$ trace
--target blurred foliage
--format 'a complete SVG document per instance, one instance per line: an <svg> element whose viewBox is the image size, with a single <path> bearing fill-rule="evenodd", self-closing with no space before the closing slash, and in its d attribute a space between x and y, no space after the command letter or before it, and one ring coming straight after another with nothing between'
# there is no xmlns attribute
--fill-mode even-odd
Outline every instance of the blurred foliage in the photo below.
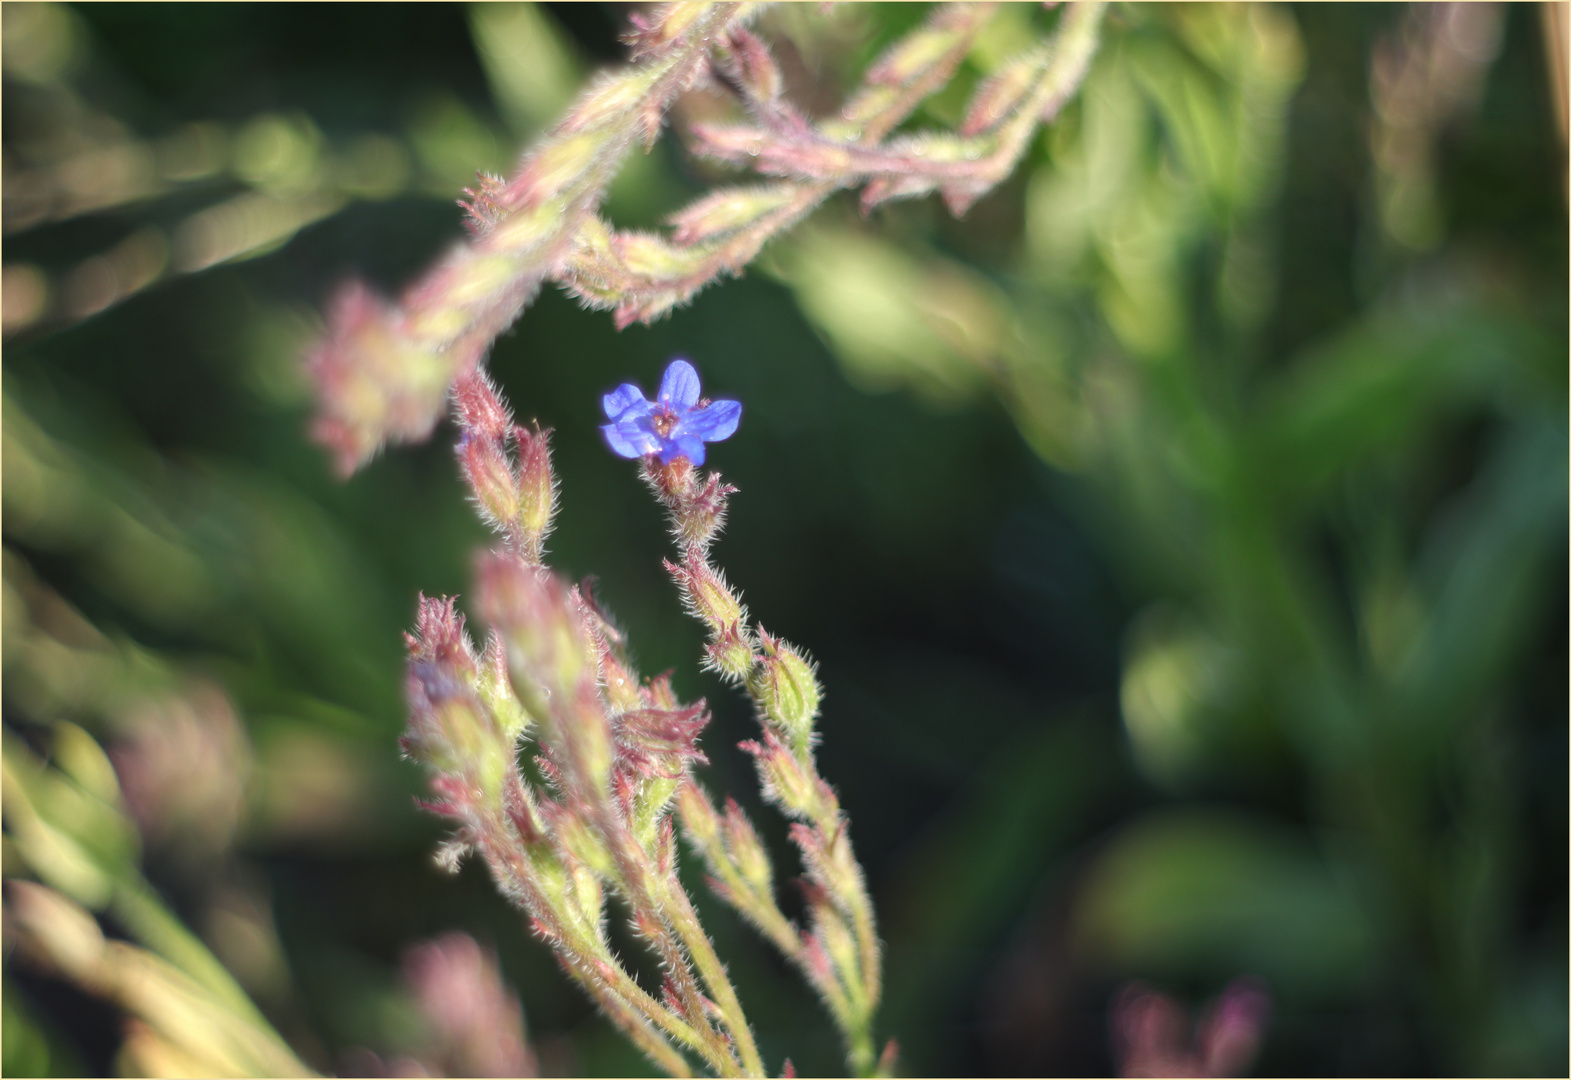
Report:
<svg viewBox="0 0 1571 1080"><path fill-rule="evenodd" d="M548 295L497 345L492 367L519 413L553 427L564 501L553 557L567 573L594 574L647 670L676 667L679 694L711 699L711 781L750 805L746 707L690 665L700 643L661 573L662 523L631 471L598 444L597 394L627 377L645 384L678 352L748 413L717 462L740 488L722 557L768 625L813 649L827 690L821 763L851 815L888 940L889 999L881 1021L913 1074L1109 1072L1108 1005L1119 982L1138 976L1199 1003L1241 973L1262 977L1275 1002L1258 1070L1301 1074L1556 1073L1566 1068L1566 246L1564 141L1539 17L1531 6L1478 8L1201 6L1114 8L1090 80L1015 177L956 223L932 200L886 206L866 221L838 202L766 253L760 268L654 327L624 330ZM399 760L401 636L418 594L462 593L483 530L463 501L445 438L390 454L342 485L301 434L308 406L295 365L327 289L352 270L393 288L459 235L456 193L478 168L501 169L595 65L617 58L618 7L58 6L4 6L4 358L5 1072L201 1071L177 1023L14 944L33 925L147 969L326 1070L402 1048L412 1006L397 964L413 940L463 928L496 950L547 1073L639 1074L646 1066L571 988L475 866L449 879L428 858L438 825L414 811L418 773ZM877 48L921 15L907 5L784 7L766 15L797 101L834 102ZM835 1072L836 1038L804 988L717 903L702 906L770 1059ZM608 211L620 225L658 221L714 175L664 141L617 182ZM1008 9L925 120L952 120L965 85L1007 53L1024 10Z"/></svg>

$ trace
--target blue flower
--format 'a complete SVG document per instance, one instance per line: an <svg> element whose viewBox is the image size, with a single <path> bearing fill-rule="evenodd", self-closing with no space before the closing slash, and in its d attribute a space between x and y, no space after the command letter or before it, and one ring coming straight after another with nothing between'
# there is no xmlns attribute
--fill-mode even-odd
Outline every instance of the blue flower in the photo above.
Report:
<svg viewBox="0 0 1571 1080"><path fill-rule="evenodd" d="M647 400L640 388L627 382L603 397L603 408L609 423L600 427L609 446L617 455L631 459L657 454L664 465L679 457L686 457L695 467L704 464L706 453L704 443L724 440L735 432L741 416L741 404L733 400L700 401L700 382L696 370L684 359L677 358L666 368L655 403Z"/></svg>

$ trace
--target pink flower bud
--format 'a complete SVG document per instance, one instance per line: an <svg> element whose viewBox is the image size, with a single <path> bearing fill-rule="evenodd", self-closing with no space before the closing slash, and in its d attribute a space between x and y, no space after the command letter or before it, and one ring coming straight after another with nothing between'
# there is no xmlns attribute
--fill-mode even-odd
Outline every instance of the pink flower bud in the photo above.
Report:
<svg viewBox="0 0 1571 1080"><path fill-rule="evenodd" d="M458 422L465 431L486 439L501 441L512 426L511 414L490 380L483 372L475 371L458 379L453 388L453 402Z"/></svg>
<svg viewBox="0 0 1571 1080"><path fill-rule="evenodd" d="M714 239L750 225L790 204L799 193L794 185L780 183L765 185L743 186L722 188L694 202L671 216L668 220L673 227L673 238L678 244L688 245Z"/></svg>
<svg viewBox="0 0 1571 1080"><path fill-rule="evenodd" d="M415 634L406 636L409 653L406 678L406 695L411 718L403 742L405 751L442 773L465 777L467 783L489 792L497 791L512 760L512 747L518 731L506 731L479 696L480 671L462 620L451 598L429 599L421 596Z"/></svg>
<svg viewBox="0 0 1571 1080"><path fill-rule="evenodd" d="M643 708L630 711L618 719L617 734L619 753L634 771L647 776L676 777L682 775L687 762L708 763L696 744L700 734L711 718L703 703L681 710Z"/></svg>
<svg viewBox="0 0 1571 1080"><path fill-rule="evenodd" d="M463 777L466 782L457 789L461 802L467 802L472 793L486 800L499 792L512 755L512 740L506 739L471 689L452 667L433 660L410 660L406 678L406 694L411 716L402 744L408 753L440 773Z"/></svg>
<svg viewBox="0 0 1571 1080"><path fill-rule="evenodd" d="M731 62L727 73L736 80L747 95L759 102L773 102L780 95L783 83L779 70L765 44L745 29L735 28L727 36Z"/></svg>
<svg viewBox="0 0 1571 1080"><path fill-rule="evenodd" d="M520 518L520 496L517 479L499 441L481 436L473 436L466 432L458 447L458 455L464 476L483 518L491 525L505 531Z"/></svg>

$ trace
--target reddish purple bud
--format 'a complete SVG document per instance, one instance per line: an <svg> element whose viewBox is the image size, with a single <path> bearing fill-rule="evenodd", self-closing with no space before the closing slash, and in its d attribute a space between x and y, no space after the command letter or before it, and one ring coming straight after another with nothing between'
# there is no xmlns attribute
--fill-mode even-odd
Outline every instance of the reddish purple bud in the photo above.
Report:
<svg viewBox="0 0 1571 1080"><path fill-rule="evenodd" d="M770 103L779 97L783 83L779 70L768 49L761 40L745 29L737 28L730 31L725 42L730 54L727 73L736 81L747 95L757 102Z"/></svg>
<svg viewBox="0 0 1571 1080"><path fill-rule="evenodd" d="M464 479L470 488L482 517L487 523L505 533L515 530L521 512L520 497L517 478L499 440L470 435L467 431L461 438L457 450Z"/></svg>
<svg viewBox="0 0 1571 1080"><path fill-rule="evenodd" d="M416 630L414 634L405 636L411 660L429 660L462 671L473 671L475 667L473 649L466 633L464 617L456 611L456 597L428 598L421 594L418 599Z"/></svg>
<svg viewBox="0 0 1571 1080"><path fill-rule="evenodd" d="M711 718L703 703L688 708L680 710L636 709L620 716L616 734L619 755L631 762L640 762L642 775L673 777L681 776L687 762L708 763L697 747L698 737Z"/></svg>
<svg viewBox="0 0 1571 1080"><path fill-rule="evenodd" d="M458 379L453 386L453 402L458 422L465 431L484 438L501 441L512 427L512 416L487 374L475 370Z"/></svg>

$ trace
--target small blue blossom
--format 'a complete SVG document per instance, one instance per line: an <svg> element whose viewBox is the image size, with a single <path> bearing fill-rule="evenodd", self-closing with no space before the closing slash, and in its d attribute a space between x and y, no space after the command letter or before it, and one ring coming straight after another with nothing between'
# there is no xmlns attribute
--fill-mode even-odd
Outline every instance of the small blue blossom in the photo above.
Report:
<svg viewBox="0 0 1571 1080"><path fill-rule="evenodd" d="M680 457L686 457L695 467L704 464L706 453L704 443L724 440L734 433L740 420L741 404L733 400L700 401L700 378L690 363L678 357L666 368L655 403L647 400L640 388L627 382L603 397L603 408L609 423L600 426L609 447L620 456L631 459L657 454L664 465Z"/></svg>

